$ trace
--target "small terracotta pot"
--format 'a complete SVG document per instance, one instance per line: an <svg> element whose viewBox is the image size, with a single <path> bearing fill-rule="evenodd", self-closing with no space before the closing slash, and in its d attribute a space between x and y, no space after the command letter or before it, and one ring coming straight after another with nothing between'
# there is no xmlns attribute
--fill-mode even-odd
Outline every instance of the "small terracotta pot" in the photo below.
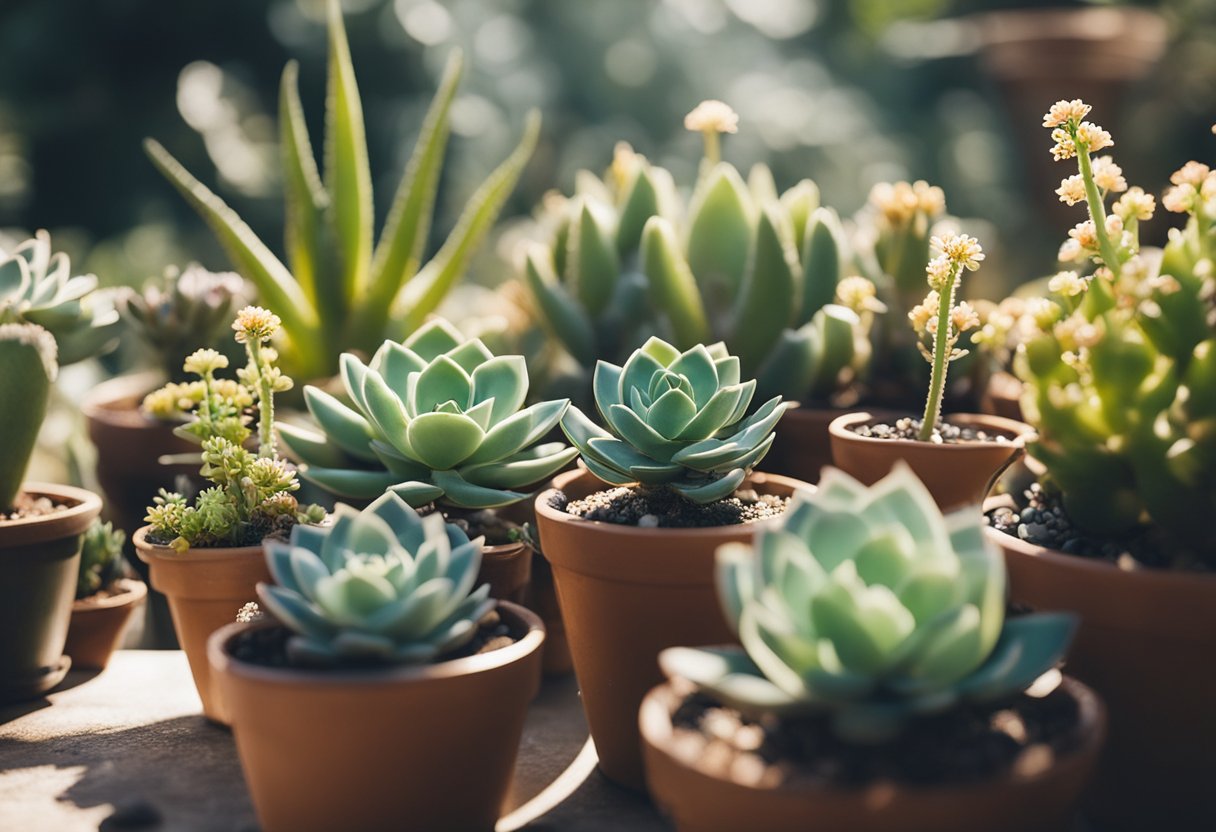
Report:
<svg viewBox="0 0 1216 832"><path fill-rule="evenodd" d="M207 648L214 675L231 715L236 745L261 827L265 832L352 829L467 830L473 832L493 830L508 790L528 705L539 689L544 626L532 612L508 602L500 602L498 611L520 638L516 643L485 654L430 665L384 669L327 671L261 667L232 658L229 645L237 634L268 623L229 625L213 635Z"/></svg>
<svg viewBox="0 0 1216 832"><path fill-rule="evenodd" d="M608 487L584 470L558 475L553 488L541 493L535 501L542 550L552 568L583 703L603 773L618 783L639 790L645 788L636 713L645 692L662 680L656 655L669 646L729 643L735 639L717 599L714 578L715 550L724 543L750 541L759 523L691 529L645 528L584 520L553 508L549 502L558 489L577 499ZM787 496L805 484L789 478L756 472L747 484L763 493Z"/></svg>
<svg viewBox="0 0 1216 832"><path fill-rule="evenodd" d="M3 578L0 582L0 668L0 703L36 698L60 683L72 663L63 653L78 576L82 535L99 513L102 505L100 497L83 489L62 485L31 482L24 484L23 493L48 498L69 508L45 516L0 521L0 561L3 565Z"/></svg>
<svg viewBox="0 0 1216 832"><path fill-rule="evenodd" d="M490 596L496 599L509 601L518 604L523 604L526 599L531 580L532 566L532 548L525 543L520 542L488 546L483 547L481 564L476 584L490 583Z"/></svg>
<svg viewBox="0 0 1216 832"><path fill-rule="evenodd" d="M1104 733L1105 715L1101 701L1090 689L1066 676L1063 687L1079 702L1082 744L1074 753L1053 761L1049 768L1026 778L1010 773L982 782L952 786L920 787L884 782L862 789L848 790L789 785L763 788L724 778L683 755L674 739L672 715L682 701L669 682L650 691L640 708L639 721L645 749L647 779L652 796L673 821L678 832L731 832L757 828L770 832L1028 832L1066 832L1074 827L1076 803L1094 766Z"/></svg>
<svg viewBox="0 0 1216 832"><path fill-rule="evenodd" d="M105 595L98 593L76 600L72 605L69 630L64 651L71 659L77 669L105 669L112 654L118 647L134 612L142 607L147 595L147 586L143 581L123 578L110 585L111 594Z"/></svg>
<svg viewBox="0 0 1216 832"><path fill-rule="evenodd" d="M959 427L969 427L1009 437L1010 443L970 442L954 444L938 444L913 440L863 437L851 429L860 425L896 421L900 414L888 413L855 412L835 419L829 427L834 465L868 486L887 475L897 460L905 461L926 486L942 510L981 502L1000 473L1024 453L1025 438L1034 430L1024 423L991 415L975 414L950 414L942 419Z"/></svg>
<svg viewBox="0 0 1216 832"><path fill-rule="evenodd" d="M1023 384L1017 377L1007 372L1002 371L992 374L980 402L981 411L984 413L1018 421L1024 421L1020 402L1023 389Z"/></svg>
<svg viewBox="0 0 1216 832"><path fill-rule="evenodd" d="M218 629L233 622L242 605L257 599L256 586L259 582L273 583L261 545L235 548L193 548L182 554L169 547L147 543L146 537L150 527L144 526L132 536L138 557L148 565L152 587L167 597L177 638L187 657L206 718L222 724L229 724L222 698L211 683L206 644L209 636Z"/></svg>
<svg viewBox="0 0 1216 832"><path fill-rule="evenodd" d="M1101 693L1110 711L1110 737L1087 801L1087 812L1103 831L1157 829L1168 814L1170 830L1210 830L1216 828L1216 792L1211 787L1212 772L1216 771L1216 714L1212 704L1216 676L1216 575L1145 569L1127 571L1109 563L1046 549L991 528L985 531L1004 552L1009 575L1011 600L1039 610L1071 610L1080 613L1081 621L1069 655L1068 671ZM985 504L987 510L1001 504L998 497Z"/></svg>
<svg viewBox="0 0 1216 832"><path fill-rule="evenodd" d="M822 409L799 407L785 411L774 433L774 444L762 462L765 470L777 474L791 477L810 483L817 483L823 466L832 464L831 442L828 427L834 419L850 411L837 408L826 408Z"/></svg>

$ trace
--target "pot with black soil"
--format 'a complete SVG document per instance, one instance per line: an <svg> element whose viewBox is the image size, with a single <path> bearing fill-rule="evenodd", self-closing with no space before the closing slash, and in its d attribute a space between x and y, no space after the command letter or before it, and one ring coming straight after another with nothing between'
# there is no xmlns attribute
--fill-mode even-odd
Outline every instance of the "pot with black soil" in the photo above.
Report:
<svg viewBox="0 0 1216 832"><path fill-rule="evenodd" d="M647 694L639 715L650 792L681 832L723 832L740 829L882 832L1070 831L1076 819L1076 804L1096 760L1104 732L1104 708L1094 692L1054 670L1068 645L1076 620L1065 613L1005 617L1005 571L998 551L983 535L983 519L973 507L945 516L909 468L902 464L870 489L836 469L826 469L817 492L800 491L780 521L758 530L754 545L723 547L718 551L718 589L723 607L743 646L667 649L659 661L670 680Z"/></svg>
<svg viewBox="0 0 1216 832"><path fill-rule="evenodd" d="M70 625L64 651L77 669L104 669L121 642L134 613L142 607L147 595L147 584L132 577L132 573L123 556L123 547L126 537L122 531L114 530L111 523L95 520L84 536L75 601L72 606Z"/></svg>
<svg viewBox="0 0 1216 832"><path fill-rule="evenodd" d="M518 605L489 598L487 585L476 587L481 545L435 515L422 517L391 492L360 512L340 505L329 528L296 527L289 542L268 542L266 557L277 584L260 584L257 592L269 617L255 623L234 623L211 636L208 658L229 711L238 752L261 827L266 830L410 828L420 830L493 830L507 794L527 708L540 686L543 627L536 615ZM374 603L359 586L376 587Z"/></svg>

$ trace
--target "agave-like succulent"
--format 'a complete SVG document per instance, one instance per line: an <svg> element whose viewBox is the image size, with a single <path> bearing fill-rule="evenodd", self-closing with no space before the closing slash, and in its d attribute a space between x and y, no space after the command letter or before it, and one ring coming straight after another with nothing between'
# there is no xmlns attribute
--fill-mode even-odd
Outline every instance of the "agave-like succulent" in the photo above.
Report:
<svg viewBox="0 0 1216 832"><path fill-rule="evenodd" d="M277 585L262 583L256 587L261 603L294 634L287 643L288 656L297 663L322 665L348 662L423 663L465 644L475 635L479 621L494 607L487 584L474 588L482 555L483 538L469 539L458 526L446 523L439 512L422 517L394 493L386 493L361 512L344 505L337 506L332 527L296 525L288 543L271 541L266 543L266 559Z"/></svg>
<svg viewBox="0 0 1216 832"><path fill-rule="evenodd" d="M0 511L8 511L18 493L35 446L38 434L46 416L51 387L57 375L56 342L52 335L42 327L31 323L0 323L0 380L5 392L0 398L0 469Z"/></svg>
<svg viewBox="0 0 1216 832"><path fill-rule="evenodd" d="M479 339L466 339L448 322L435 318L403 343L385 342L367 366L352 354L342 355L341 375L351 407L316 387L305 388L306 405L325 435L281 424L280 430L285 446L305 467L302 476L336 495L367 500L391 490L416 507L438 501L465 508L494 508L523 500L527 495L516 491L551 477L578 454L562 442L535 444L559 423L569 400L546 401L522 408L530 386L523 356L494 356Z"/></svg>
<svg viewBox="0 0 1216 832"><path fill-rule="evenodd" d="M117 342L119 314L104 296L96 292L98 281L94 275L72 276L70 260L65 252L52 253L50 235L44 230L39 230L36 235L7 253L0 249L0 324L28 322L44 327L56 339L59 365L67 365L107 351Z"/></svg>
<svg viewBox="0 0 1216 832"><path fill-rule="evenodd" d="M663 652L660 661L668 674L683 677L745 713L827 713L841 736L853 741L882 741L894 735L908 718L946 710L961 702L996 702L1024 691L1062 658L1075 627L1075 615L1051 613L1004 619L1006 573L1001 556L983 534L984 518L974 506L943 517L923 483L903 463L869 489L836 469L826 468L816 492L800 491L779 527L759 530L755 544L728 544L718 549L719 598L744 647L704 650L678 648Z"/></svg>
<svg viewBox="0 0 1216 832"><path fill-rule="evenodd" d="M709 503L726 497L735 491L772 446L772 429L790 404L775 396L745 419L756 388L756 380L741 382L739 358L729 355L724 344L697 345L683 352L661 339L653 336L620 367L600 360L594 374L595 402L608 428L601 428L573 405L562 420L562 427L592 473L610 484L670 488L694 502Z"/></svg>

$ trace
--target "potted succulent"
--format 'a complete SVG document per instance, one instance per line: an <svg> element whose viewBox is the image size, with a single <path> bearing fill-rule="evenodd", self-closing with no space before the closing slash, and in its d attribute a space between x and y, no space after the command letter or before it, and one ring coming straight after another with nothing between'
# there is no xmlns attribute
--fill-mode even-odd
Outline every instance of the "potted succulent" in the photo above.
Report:
<svg viewBox="0 0 1216 832"><path fill-rule="evenodd" d="M741 381L740 362L721 343L681 350L653 337L620 367L601 360L594 373L596 403L607 427L600 427L573 405L562 420L562 428L579 451L586 470L563 473L534 501L542 550L551 565L585 709L604 773L614 781L638 789L644 787L635 713L644 693L660 680L656 659L659 650L672 645L718 643L731 637L713 594L713 551L723 542L748 540L756 523L780 514L798 481L752 472L773 444L772 431L789 404L776 395L747 416L757 381Z"/></svg>
<svg viewBox="0 0 1216 832"><path fill-rule="evenodd" d="M449 116L462 71L462 57L456 52L449 61L438 92L426 116L378 241L373 245L373 195L361 104L339 2L328 0L329 75L325 119L324 171L318 170L299 97L296 63L289 63L283 71L280 99L280 142L284 168L286 265L223 200L193 176L155 140L145 143L152 161L210 226L237 270L256 287L261 301L281 315L283 326L275 343L285 370L300 379L322 381L337 373L340 353L350 349L369 356L387 338L400 339L422 324L464 272L476 248L493 223L529 159L539 131L539 117L531 114L519 145L473 194L438 253L423 264L450 126Z"/></svg>
<svg viewBox="0 0 1216 832"><path fill-rule="evenodd" d="M1180 829L1209 829L1216 823L1216 805L1202 773L1216 767L1216 728L1205 692L1216 686L1216 677L1205 658L1216 645L1216 539L1211 520L1216 510L1216 279L1213 275L1216 175L1205 165L1192 161L1175 173L1162 205L1186 216L1186 228L1173 231L1161 254L1139 250L1139 225L1153 216L1157 202L1139 188L1129 188L1111 157L1095 155L1113 143L1109 133L1086 119L1090 109L1082 100L1055 103L1043 121L1052 131L1056 159L1076 159L1077 173L1064 179L1057 193L1069 204L1084 203L1091 218L1073 229L1060 254L1074 267L1053 278L1057 301L1018 355L1017 370L1028 387L1022 404L1039 437L1027 449L1044 475L1002 507L993 502L991 537L1006 551L1013 600L1036 608L1076 610L1082 617L1071 668L1109 701L1111 719L1110 742L1099 769L1088 812L1106 829L1142 829L1159 822L1161 806L1170 805ZM1098 266L1086 275L1086 260Z"/></svg>
<svg viewBox="0 0 1216 832"><path fill-rule="evenodd" d="M121 641L133 614L144 603L148 588L144 582L134 578L123 556L125 533L114 529L111 522L95 520L85 533L82 546L78 580L64 652L78 669L104 669Z"/></svg>
<svg viewBox="0 0 1216 832"><path fill-rule="evenodd" d="M341 356L341 377L349 406L316 386L305 387L305 402L321 433L285 424L278 427L286 449L301 464L302 477L337 496L367 502L390 490L418 509L441 512L448 520L492 541L482 552L482 580L490 584L492 597L522 602L530 582L532 550L516 525L494 512L527 499L527 489L547 480L570 463L579 453L561 442L541 442L565 414L568 400L543 401L524 407L529 389L528 370L523 356L494 356L480 339L467 339L446 320L435 318L401 343L386 340L367 365L351 352Z"/></svg>
<svg viewBox="0 0 1216 832"><path fill-rule="evenodd" d="M229 625L212 636L208 650L213 673L231 715L236 744L259 821L264 830L408 828L422 830L493 830L507 792L528 704L539 689L544 630L538 618L523 607L489 598L487 585L477 586L481 544L436 512L422 517L391 491L360 512L340 504L329 527L295 526L288 542L268 541L265 557L276 584L260 583L257 595L273 619Z"/></svg>
<svg viewBox="0 0 1216 832"><path fill-rule="evenodd" d="M294 470L276 452L273 396L291 387L292 381L277 368L269 342L280 325L279 317L260 307L242 308L233 324L236 340L245 347L248 365L237 372L243 396L225 395L214 374L229 365L226 357L214 350L200 349L188 357L183 367L200 378L204 393L192 413L192 421L178 428L178 434L202 445L200 476L211 484L191 501L179 493L162 490L147 511L147 524L133 535L137 556L148 565L151 585L167 597L176 635L188 659L206 717L225 723L223 704L210 686L205 640L215 630L232 620L236 611L253 598L257 582L269 579L262 553L262 539L283 535L297 523L318 523L325 515L319 506L300 506L292 492L300 488ZM243 447L252 433L247 399L256 403L256 452Z"/></svg>
<svg viewBox="0 0 1216 832"><path fill-rule="evenodd" d="M943 419L941 413L949 364L968 353L957 346L962 333L979 326L979 317L969 303L955 298L964 272L977 270L985 255L976 239L965 234L931 238L931 246L939 252L925 267L930 290L924 301L907 315L917 335L930 341L932 350L921 343L921 351L932 370L923 415L920 419L891 413L854 412L837 417L829 426L833 460L839 468L869 485L884 477L898 459L906 461L944 509L981 501L997 474L1020 455L1028 425L984 414L953 414Z"/></svg>
<svg viewBox="0 0 1216 832"><path fill-rule="evenodd" d="M687 116L685 125L704 136L705 155L688 204L683 205L669 172L621 144L604 180L584 172L573 198L548 197L542 223L551 239L527 247L521 271L542 324L573 358L585 392L574 399L585 407L591 399L591 379L598 359L621 363L649 335L659 335L681 349L720 339L739 358L743 375L756 380L760 398L781 395L802 405L787 412L774 459L781 471L812 480L829 457L825 428L835 406L856 397L856 381L865 374L870 355L869 333L876 313L884 310L871 283L850 271L846 239L835 211L820 204L818 187L806 179L779 195L768 167L755 165L745 182L736 167L720 159L720 133L737 131L737 115L722 101L705 101Z"/></svg>
<svg viewBox="0 0 1216 832"><path fill-rule="evenodd" d="M945 516L908 466L901 464L870 488L834 469L827 468L816 492L800 491L779 522L757 530L754 542L722 546L717 555L719 597L743 647L671 648L659 657L669 681L649 692L639 712L650 790L681 832L743 829L878 832L1013 832L1072 829L1077 801L1097 758L1104 731L1104 709L1093 691L1055 671L1075 627L1075 617L1059 612L1005 618L1005 568L997 548L984 536L984 519L974 505Z"/></svg>

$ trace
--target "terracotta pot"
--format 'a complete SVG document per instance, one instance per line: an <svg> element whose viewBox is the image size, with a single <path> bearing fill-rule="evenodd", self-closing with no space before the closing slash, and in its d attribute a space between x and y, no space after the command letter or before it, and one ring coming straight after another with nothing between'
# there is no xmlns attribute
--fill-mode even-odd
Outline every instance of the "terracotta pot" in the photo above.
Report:
<svg viewBox="0 0 1216 832"><path fill-rule="evenodd" d="M822 409L799 407L785 411L774 433L775 439L772 447L762 463L766 471L795 478L810 483L818 482L822 467L832 464L831 444L828 428L831 422L848 411L837 408Z"/></svg>
<svg viewBox="0 0 1216 832"><path fill-rule="evenodd" d="M1027 778L1010 774L977 783L935 787L922 787L884 782L862 789L845 790L792 785L762 788L724 778L681 753L673 737L672 714L681 701L669 682L649 692L638 715L645 748L648 784L653 798L673 820L678 832L732 832L757 828L770 832L1000 832L1066 832L1074 828L1076 802L1094 766L1104 732L1105 716L1101 701L1088 687L1066 677L1063 684L1080 706L1082 745L1073 753L1052 762L1050 767Z"/></svg>
<svg viewBox="0 0 1216 832"><path fill-rule="evenodd" d="M992 374L980 402L982 412L1008 419L1024 421L1020 402L1024 384L1015 376L1003 371Z"/></svg>
<svg viewBox="0 0 1216 832"><path fill-rule="evenodd" d="M232 638L251 627L266 627L267 623L229 625L213 635L207 648L215 678L229 709L238 752L260 824L264 832L350 829L469 830L493 830L509 787L528 705L539 689L544 628L534 613L505 601L498 609L515 632L525 634L514 644L488 653L432 665L356 671L326 671L260 667L231 657Z"/></svg>
<svg viewBox="0 0 1216 832"><path fill-rule="evenodd" d="M757 524L688 529L654 529L583 520L549 506L557 489L577 498L608 487L583 470L558 475L553 488L541 493L535 501L542 551L552 567L586 715L604 774L618 783L638 790L645 788L636 713L645 692L662 680L657 663L657 653L670 646L716 644L735 640L717 599L714 581L714 555L721 543L750 540ZM756 472L748 483L760 492L787 496L804 483L788 478Z"/></svg>
<svg viewBox="0 0 1216 832"><path fill-rule="evenodd" d="M1011 600L1039 610L1073 610L1082 617L1069 657L1068 671L1101 693L1110 711L1110 737L1087 802L1087 812L1103 831L1156 829L1168 815L1170 830L1210 830L1216 828L1216 792L1210 786L1216 766L1216 714L1211 701L1216 688L1216 667L1210 659L1216 654L1216 575L1146 569L1127 571L1107 562L1053 551L989 528L986 534L1004 550L1009 575ZM1000 505L994 497L984 508Z"/></svg>
<svg viewBox="0 0 1216 832"><path fill-rule="evenodd" d="M859 425L894 421L900 414L877 412L855 412L838 418L829 425L834 465L865 484L871 485L886 475L897 460L905 461L926 486L942 510L981 502L1000 473L1024 453L1025 437L1034 431L1029 425L1009 419L984 414L951 414L942 418L953 425L980 429L1011 438L1009 443L981 442L946 444L900 439L883 439L860 436L850 428Z"/></svg>
<svg viewBox="0 0 1216 832"><path fill-rule="evenodd" d="M78 576L82 535L101 510L101 499L91 492L70 486L31 482L24 484L23 493L45 498L70 507L49 515L16 520L0 521L0 559L4 571L0 586L0 674L0 703L36 698L60 683L72 663L63 653Z"/></svg>
<svg viewBox="0 0 1216 832"><path fill-rule="evenodd" d="M142 607L147 595L147 585L142 581L123 578L109 587L113 594L103 595L99 593L76 600L72 606L66 645L64 651L72 660L73 666L79 669L105 669L113 652L119 645L134 612Z"/></svg>
<svg viewBox="0 0 1216 832"><path fill-rule="evenodd" d="M483 547L481 564L476 584L490 583L490 596L496 599L510 601L517 604L524 604L531 581L532 563L532 548L525 543L520 542Z"/></svg>
<svg viewBox="0 0 1216 832"><path fill-rule="evenodd" d="M148 565L152 587L167 596L177 638L187 657L206 718L222 724L229 724L222 698L211 683L206 644L209 636L218 629L233 622L239 609L247 602L256 600L256 585L260 582L273 583L261 545L235 548L193 548L182 554L168 547L147 543L146 537L150 527L144 526L133 537L138 557Z"/></svg>

